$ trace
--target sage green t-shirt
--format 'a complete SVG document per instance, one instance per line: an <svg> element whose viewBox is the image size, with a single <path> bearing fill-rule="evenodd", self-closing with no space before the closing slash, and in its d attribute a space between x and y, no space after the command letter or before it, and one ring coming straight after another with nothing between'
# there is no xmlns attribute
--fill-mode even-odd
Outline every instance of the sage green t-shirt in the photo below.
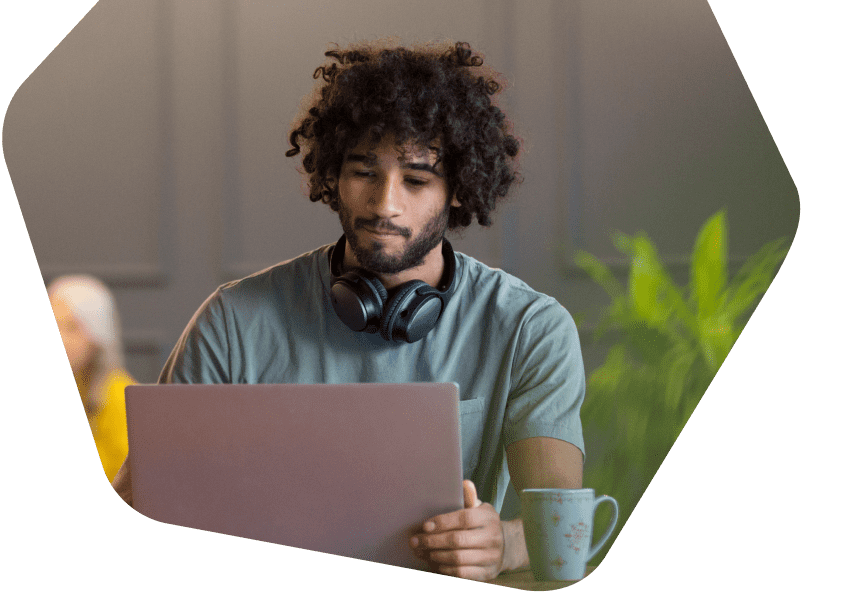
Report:
<svg viewBox="0 0 850 611"><path fill-rule="evenodd" d="M466 255L455 253L459 285L434 329L425 338L413 344L387 342L378 335L351 331L338 317L331 306L329 245L218 288L195 314L171 354L160 377L160 383L250 383L455 382L459 385L463 468L464 478L474 481L480 499L500 509L509 481L504 447L520 439L537 436L559 438L584 450L579 413L585 390L584 372L576 326L567 311L554 299L531 289L527 284L500 270L492 269Z"/></svg>

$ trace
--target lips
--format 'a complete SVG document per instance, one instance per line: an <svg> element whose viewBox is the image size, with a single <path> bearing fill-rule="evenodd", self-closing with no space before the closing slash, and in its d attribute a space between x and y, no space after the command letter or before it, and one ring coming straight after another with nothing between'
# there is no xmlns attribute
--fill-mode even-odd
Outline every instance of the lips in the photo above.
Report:
<svg viewBox="0 0 850 611"><path fill-rule="evenodd" d="M384 220L373 220L357 219L354 224L354 228L362 230L379 237L399 236L404 237L410 237L410 232L400 227L396 227Z"/></svg>
<svg viewBox="0 0 850 611"><path fill-rule="evenodd" d="M393 232L381 231L370 229L366 229L366 231L374 235L385 237L390 236L397 236L401 235L401 234L397 232Z"/></svg>

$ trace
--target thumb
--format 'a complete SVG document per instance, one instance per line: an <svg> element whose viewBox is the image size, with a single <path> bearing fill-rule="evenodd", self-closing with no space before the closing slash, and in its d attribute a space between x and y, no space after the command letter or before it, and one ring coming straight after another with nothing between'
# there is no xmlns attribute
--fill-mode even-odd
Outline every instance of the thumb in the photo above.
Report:
<svg viewBox="0 0 850 611"><path fill-rule="evenodd" d="M482 504L482 500L478 499L476 489L474 483L470 480L463 480L463 486L464 508L466 509L476 507Z"/></svg>

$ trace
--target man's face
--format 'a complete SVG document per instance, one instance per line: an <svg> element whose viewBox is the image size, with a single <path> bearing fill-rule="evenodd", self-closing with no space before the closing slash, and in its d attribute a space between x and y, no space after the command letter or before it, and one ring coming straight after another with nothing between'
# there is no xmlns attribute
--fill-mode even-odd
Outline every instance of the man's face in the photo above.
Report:
<svg viewBox="0 0 850 611"><path fill-rule="evenodd" d="M448 187L440 166L434 167L438 155L434 150L410 146L398 146L392 136L387 136L377 144L364 140L348 152L341 168L338 184L340 203L339 215L347 242L361 267L375 274L395 274L421 265L427 254L440 245L448 223L449 196Z"/></svg>

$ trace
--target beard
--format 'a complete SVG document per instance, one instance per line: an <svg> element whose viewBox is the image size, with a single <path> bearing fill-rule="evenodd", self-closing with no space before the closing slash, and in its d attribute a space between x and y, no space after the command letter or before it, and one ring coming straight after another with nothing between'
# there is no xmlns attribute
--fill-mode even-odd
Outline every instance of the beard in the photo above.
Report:
<svg viewBox="0 0 850 611"><path fill-rule="evenodd" d="M362 269L374 274L391 275L422 265L428 253L441 244L447 228L449 212L447 207L440 211L425 224L418 236L406 245L401 253L393 255L386 252L384 244L378 241L362 242L358 239L357 230L367 228L393 232L409 239L413 233L409 229L396 226L388 221L379 219L353 219L351 214L343 204L338 212L346 240Z"/></svg>

